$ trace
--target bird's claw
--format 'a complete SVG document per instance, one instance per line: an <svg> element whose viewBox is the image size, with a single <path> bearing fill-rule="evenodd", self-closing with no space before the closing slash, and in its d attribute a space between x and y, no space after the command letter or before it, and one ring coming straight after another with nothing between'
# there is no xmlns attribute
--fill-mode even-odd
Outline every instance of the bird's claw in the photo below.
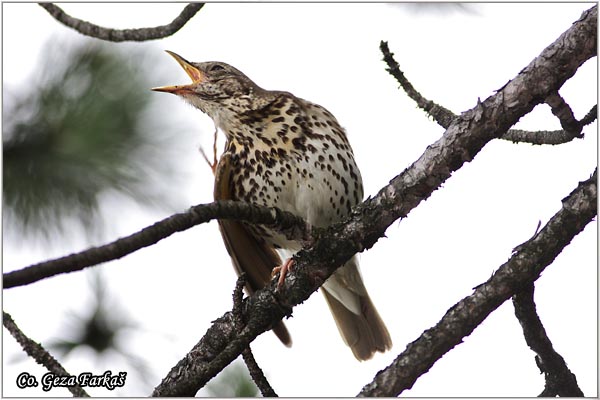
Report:
<svg viewBox="0 0 600 400"><path fill-rule="evenodd" d="M291 271L293 266L294 262L293 258L290 258L287 260L280 266L273 268L271 276L274 277L278 272L280 275L278 279L277 286L278 291L281 287L282 287L285 280L285 278L288 272Z"/></svg>

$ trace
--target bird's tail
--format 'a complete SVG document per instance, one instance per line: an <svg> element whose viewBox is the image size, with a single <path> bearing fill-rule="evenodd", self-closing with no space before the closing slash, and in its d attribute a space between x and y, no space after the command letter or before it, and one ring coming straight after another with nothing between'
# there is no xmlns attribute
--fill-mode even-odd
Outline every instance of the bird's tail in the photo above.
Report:
<svg viewBox="0 0 600 400"><path fill-rule="evenodd" d="M363 283L358 267L356 256L345 265L337 270L323 285L323 293L332 313L339 331L344 341L351 349L355 357L361 361L370 359L375 352L384 352L392 347L392 342L388 331L385 325L370 298Z"/></svg>

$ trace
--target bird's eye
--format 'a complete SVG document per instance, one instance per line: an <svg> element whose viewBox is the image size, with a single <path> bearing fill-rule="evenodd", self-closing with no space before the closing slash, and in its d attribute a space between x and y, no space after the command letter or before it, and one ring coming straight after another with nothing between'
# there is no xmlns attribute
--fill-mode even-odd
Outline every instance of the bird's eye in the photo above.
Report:
<svg viewBox="0 0 600 400"><path fill-rule="evenodd" d="M217 64L214 65L210 67L210 72L213 72L222 70L226 69L221 65Z"/></svg>

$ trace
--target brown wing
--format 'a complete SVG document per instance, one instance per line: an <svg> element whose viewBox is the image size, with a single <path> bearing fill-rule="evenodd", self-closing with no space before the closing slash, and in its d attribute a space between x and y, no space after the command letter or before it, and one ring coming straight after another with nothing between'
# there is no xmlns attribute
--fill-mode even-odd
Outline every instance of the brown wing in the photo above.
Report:
<svg viewBox="0 0 600 400"><path fill-rule="evenodd" d="M222 237L235 269L238 274L245 272L247 279L246 288L249 294L264 287L271 279L272 269L281 264L281 260L277 252L263 240L257 237L241 223L233 220L219 220L218 223ZM231 173L231 157L225 152L221 157L217 166L215 177L214 196L215 200L237 200L233 197ZM288 331L283 322L280 321L273 326L273 331L286 346L291 346L291 338Z"/></svg>

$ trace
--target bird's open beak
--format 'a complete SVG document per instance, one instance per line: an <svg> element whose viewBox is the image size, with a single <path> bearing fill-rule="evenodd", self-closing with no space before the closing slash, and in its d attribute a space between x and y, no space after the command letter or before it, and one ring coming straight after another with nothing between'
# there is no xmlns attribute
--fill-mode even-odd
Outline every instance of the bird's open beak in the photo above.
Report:
<svg viewBox="0 0 600 400"><path fill-rule="evenodd" d="M192 85L181 85L171 86L155 87L150 90L172 93L177 94L182 92L189 91L194 85L202 82L205 78L204 73L194 66L189 62L182 57L175 53L168 50L166 50L182 67L188 75L192 80Z"/></svg>

